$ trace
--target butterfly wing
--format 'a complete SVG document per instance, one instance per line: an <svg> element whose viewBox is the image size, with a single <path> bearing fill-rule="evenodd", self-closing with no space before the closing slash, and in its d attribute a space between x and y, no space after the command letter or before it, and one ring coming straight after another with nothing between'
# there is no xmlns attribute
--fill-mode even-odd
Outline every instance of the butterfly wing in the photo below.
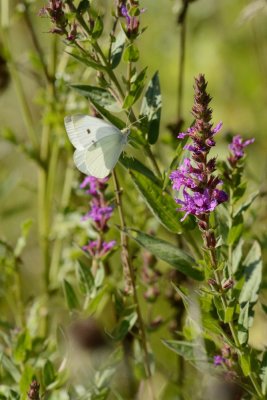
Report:
<svg viewBox="0 0 267 400"><path fill-rule="evenodd" d="M114 134L116 135L119 133L121 134L120 130L111 124L101 119L85 115L76 115L72 116L66 116L64 120L65 126L69 139L75 148L79 150L86 149L92 145L100 138Z"/></svg>
<svg viewBox="0 0 267 400"><path fill-rule="evenodd" d="M83 173L87 175L90 175L90 173L88 170L86 163L86 155L87 151L85 149L81 150L76 149L73 156L74 162L77 168Z"/></svg>
<svg viewBox="0 0 267 400"><path fill-rule="evenodd" d="M97 178L104 178L109 174L116 164L119 158L125 144L124 135L123 136L119 130L119 134L112 134L108 136L101 138L91 146L87 149L85 160L86 158L86 166L89 172L89 174Z"/></svg>

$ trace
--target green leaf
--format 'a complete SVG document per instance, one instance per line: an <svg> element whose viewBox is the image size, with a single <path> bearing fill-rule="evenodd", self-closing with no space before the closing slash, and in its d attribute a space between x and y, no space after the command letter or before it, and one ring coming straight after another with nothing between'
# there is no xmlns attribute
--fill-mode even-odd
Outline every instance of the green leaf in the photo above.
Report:
<svg viewBox="0 0 267 400"><path fill-rule="evenodd" d="M170 265L175 268L189 277L199 281L204 279L203 272L193 267L195 262L193 258L184 251L169 243L165 241L149 235L135 229L126 229L126 233L140 245L145 248L151 253L160 259L166 262Z"/></svg>
<svg viewBox="0 0 267 400"><path fill-rule="evenodd" d="M205 358L205 352L200 348L199 343L194 343L185 341L171 340L163 340L163 342L166 346L177 354L181 356L187 361L194 361L197 359L201 359L202 356L204 362Z"/></svg>
<svg viewBox="0 0 267 400"><path fill-rule="evenodd" d="M141 94L144 87L144 83L146 78L146 73L147 67L146 67L136 76L132 77L130 84L130 89L128 94L125 99L122 107L125 109L129 108L137 101Z"/></svg>
<svg viewBox="0 0 267 400"><path fill-rule="evenodd" d="M52 363L50 360L47 360L44 366L43 371L43 377L44 383L46 387L48 386L56 380L56 376L53 364Z"/></svg>
<svg viewBox="0 0 267 400"><path fill-rule="evenodd" d="M246 303L246 305L240 309L240 312L238 320L238 339L241 345L247 344L248 340L249 318L249 303Z"/></svg>
<svg viewBox="0 0 267 400"><path fill-rule="evenodd" d="M243 274L245 278L245 281L243 286L239 297L239 301L240 305L248 302L253 305L257 302L258 298L258 294L261 282L262 274L262 268L261 249L259 243L255 240L246 258L243 263L244 269Z"/></svg>
<svg viewBox="0 0 267 400"><path fill-rule="evenodd" d="M244 241L243 239L240 239L238 243L234 249L232 253L232 269L229 273L234 274L238 271L242 257L242 252Z"/></svg>
<svg viewBox="0 0 267 400"><path fill-rule="evenodd" d="M240 215L246 211L251 205L254 201L259 195L259 191L255 191L244 204L240 206L240 207L236 212L234 215L234 218Z"/></svg>
<svg viewBox="0 0 267 400"><path fill-rule="evenodd" d="M106 67L101 64L96 63L96 62L84 57L79 56L75 54L69 53L67 52L69 55L79 62L95 70L106 72L107 71L107 67Z"/></svg>
<svg viewBox="0 0 267 400"><path fill-rule="evenodd" d="M264 352L262 360L261 365L260 375L261 381L262 392L264 396L265 395L267 394L267 351Z"/></svg>
<svg viewBox="0 0 267 400"><path fill-rule="evenodd" d="M128 157L124 154L120 157L120 162L127 170L131 170L136 171L145 176L156 184L160 185L160 183L159 179L155 176L153 172L141 162L135 158L133 157Z"/></svg>
<svg viewBox="0 0 267 400"><path fill-rule="evenodd" d="M112 334L113 339L117 341L118 341L122 340L133 327L135 324L137 320L137 315L136 310L128 315L123 317L119 324L116 328L114 332Z"/></svg>
<svg viewBox="0 0 267 400"><path fill-rule="evenodd" d="M262 274L262 268L261 249L259 244L255 241L252 246L246 258L243 263L244 269L242 276L242 281L244 280L241 291L239 296L240 312L238 323L238 336L241 343L242 344L246 343L248 339L248 329L252 324L254 316L254 311L253 309L258 299L258 295L261 282Z"/></svg>
<svg viewBox="0 0 267 400"><path fill-rule="evenodd" d="M84 294L88 294L89 295L94 287L94 278L88 266L84 265L79 259L78 264L78 272L79 276L80 284L81 289Z"/></svg>
<svg viewBox="0 0 267 400"><path fill-rule="evenodd" d="M92 33L92 37L93 39L97 39L102 35L103 29L103 21L101 17L100 16L96 16L98 17L94 20L94 25Z"/></svg>
<svg viewBox="0 0 267 400"><path fill-rule="evenodd" d="M88 9L89 11L90 5L89 0L81 0L77 8L77 14L84 14Z"/></svg>
<svg viewBox="0 0 267 400"><path fill-rule="evenodd" d="M233 246L239 239L243 231L243 219L242 214L239 214L238 216L233 219L233 224L229 231L227 239L227 243L229 246Z"/></svg>
<svg viewBox="0 0 267 400"><path fill-rule="evenodd" d="M123 55L123 60L126 62L134 62L138 61L139 57L139 52L138 47L133 44L132 44L126 48Z"/></svg>
<svg viewBox="0 0 267 400"><path fill-rule="evenodd" d="M95 103L99 104L102 107L109 111L114 112L120 111L120 108L116 100L112 94L107 90L102 88L88 85L71 85L71 87L75 89L77 91L82 95L88 98Z"/></svg>
<svg viewBox="0 0 267 400"><path fill-rule="evenodd" d="M221 298L218 296L214 296L213 300L218 316L221 321L224 321L225 319L225 314L223 304Z"/></svg>
<svg viewBox="0 0 267 400"><path fill-rule="evenodd" d="M112 43L111 52L111 65L112 69L115 69L119 64L121 60L122 55L124 48L126 37L124 32L123 31L119 31L121 32L116 36L116 39L114 43Z"/></svg>
<svg viewBox="0 0 267 400"><path fill-rule="evenodd" d="M20 362L25 361L27 352L30 350L31 350L32 346L31 338L29 333L28 330L26 330L19 334L17 341L14 351L14 359L18 362Z"/></svg>
<svg viewBox="0 0 267 400"><path fill-rule="evenodd" d="M239 358L241 368L243 372L244 376L246 376L250 375L251 371L250 361L250 357L249 353L240 353Z"/></svg>
<svg viewBox="0 0 267 400"><path fill-rule="evenodd" d="M104 301L109 293L109 288L106 284L106 286L104 286L97 292L95 296L89 303L87 310L88 313L90 314L94 313L98 308L98 310L101 309L101 302L105 303L104 302Z"/></svg>
<svg viewBox="0 0 267 400"><path fill-rule="evenodd" d="M145 126L147 131L148 139L149 144L156 144L159 134L160 121L162 104L160 86L158 72L156 72L152 78L149 84L141 105L140 118L144 116L146 117L144 121Z"/></svg>
<svg viewBox="0 0 267 400"><path fill-rule="evenodd" d="M88 98L99 113L114 125L120 129L124 129L125 127L125 123L120 119L116 117L111 113L108 110L95 100L95 97L93 96L90 97L91 94L85 89L84 91L83 89L88 87L89 86L79 85L71 85L69 86L76 90L81 94Z"/></svg>
<svg viewBox="0 0 267 400"><path fill-rule="evenodd" d="M69 282L65 279L64 280L63 285L65 297L67 301L68 308L71 310L79 307L79 303L75 292L73 288Z"/></svg>
<svg viewBox="0 0 267 400"><path fill-rule="evenodd" d="M150 210L160 223L167 229L172 232L176 233L180 233L184 230L180 221L180 214L176 211L176 207L175 203L173 199L167 192L163 192L160 186L148 177L136 171L131 170L130 174L136 187L142 196L146 204Z"/></svg>
<svg viewBox="0 0 267 400"><path fill-rule="evenodd" d="M27 393L29 389L31 383L34 376L34 370L32 366L28 365L24 365L19 385L20 389L21 396L20 398L21 400L25 400L28 399Z"/></svg>
<svg viewBox="0 0 267 400"><path fill-rule="evenodd" d="M12 377L15 382L19 382L21 376L19 371L15 365L14 365L13 361L2 352L0 352L0 366Z"/></svg>

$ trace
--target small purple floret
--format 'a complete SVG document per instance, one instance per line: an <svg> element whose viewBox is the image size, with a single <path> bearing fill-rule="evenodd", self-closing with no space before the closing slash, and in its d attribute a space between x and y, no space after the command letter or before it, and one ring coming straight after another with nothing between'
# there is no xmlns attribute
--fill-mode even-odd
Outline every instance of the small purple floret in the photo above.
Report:
<svg viewBox="0 0 267 400"><path fill-rule="evenodd" d="M90 211L84 216L84 220L89 219L91 219L96 222L100 222L104 220L108 220L111 216L113 212L113 208L110 206L106 206L102 207L97 205L98 204L93 204Z"/></svg>
<svg viewBox="0 0 267 400"><path fill-rule="evenodd" d="M116 240L112 240L108 242L102 242L95 240L97 241L90 241L87 245L83 246L83 250L87 252L93 257L102 257L108 253L116 244Z"/></svg>
<svg viewBox="0 0 267 400"><path fill-rule="evenodd" d="M80 188L84 189L89 187L89 190L88 188L87 193L93 195L91 196L96 196L100 191L104 190L106 186L106 182L107 182L109 178L108 177L101 179L96 178L92 176L87 176L83 181L80 186Z"/></svg>
<svg viewBox="0 0 267 400"><path fill-rule="evenodd" d="M233 137L232 142L229 146L229 148L233 155L233 157L237 160L243 157L244 155L244 148L248 146L250 144L254 143L255 139L254 138L243 141L243 138L239 135L237 135Z"/></svg>
<svg viewBox="0 0 267 400"><path fill-rule="evenodd" d="M215 366L219 366L224 364L225 360L222 356L218 355L215 355L213 361L213 362Z"/></svg>

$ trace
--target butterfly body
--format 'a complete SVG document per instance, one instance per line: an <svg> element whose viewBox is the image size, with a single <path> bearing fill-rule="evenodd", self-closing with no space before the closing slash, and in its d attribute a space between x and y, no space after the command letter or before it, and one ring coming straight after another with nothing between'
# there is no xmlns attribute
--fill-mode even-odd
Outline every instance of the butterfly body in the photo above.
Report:
<svg viewBox="0 0 267 400"><path fill-rule="evenodd" d="M104 178L109 174L116 164L127 142L129 131L123 133L113 125L98 118L85 115L66 116L64 122L69 139L75 148L74 157L74 162L77 168L84 174L93 176L97 178Z"/></svg>

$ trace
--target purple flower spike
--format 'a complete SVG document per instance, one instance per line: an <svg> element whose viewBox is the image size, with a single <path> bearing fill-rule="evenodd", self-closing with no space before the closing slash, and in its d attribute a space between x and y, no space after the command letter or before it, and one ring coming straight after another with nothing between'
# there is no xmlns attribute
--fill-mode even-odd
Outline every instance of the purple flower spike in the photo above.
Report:
<svg viewBox="0 0 267 400"><path fill-rule="evenodd" d="M206 91L207 84L203 75L199 75L195 80L195 87L194 105L192 109L192 113L195 118L195 123L185 132L178 133L178 138L182 139L188 136L192 141L183 148L190 151L190 158L185 158L183 162L177 169L170 174L173 189L179 192L182 187L182 192L183 198L176 198L175 201L181 206L179 210L185 212L183 220L190 214L196 216L203 226L208 226L205 220L212 211L220 204L228 200L228 195L217 187L222 183L219 178L213 175L216 169L216 158L208 159L208 155L211 148L215 146L214 135L218 133L222 126L222 121L213 128L213 124L211 123L212 111L209 105L211 98Z"/></svg>

